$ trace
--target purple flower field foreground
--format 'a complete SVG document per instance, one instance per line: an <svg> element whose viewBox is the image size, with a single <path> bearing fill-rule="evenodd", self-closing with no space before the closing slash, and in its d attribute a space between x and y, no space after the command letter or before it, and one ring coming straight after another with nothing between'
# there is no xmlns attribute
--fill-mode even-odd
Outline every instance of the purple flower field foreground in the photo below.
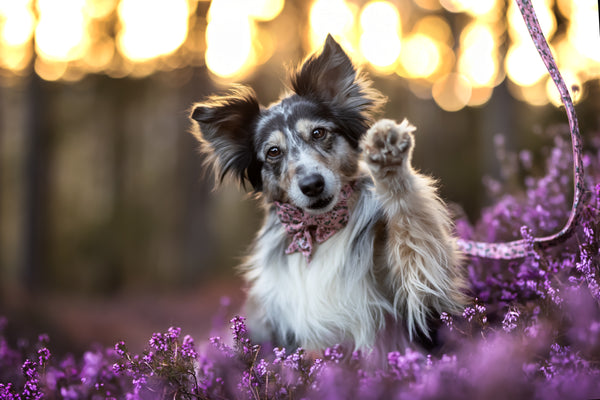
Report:
<svg viewBox="0 0 600 400"><path fill-rule="evenodd" d="M11 399L398 399L462 398L508 399L583 399L600 398L600 231L600 143L591 143L584 157L588 194L582 219L573 236L561 244L547 249L532 248L529 257L510 261L471 258L466 261L471 285L472 302L460 316L441 315L438 335L442 344L431 354L415 348L388 353L386 363L375 364L368 355L337 345L315 355L300 349L262 348L250 341L242 316L231 319L231 338L213 337L201 344L175 327L152 335L143 354L131 353L124 342L117 343L114 348L89 350L79 359L51 354L50 338L42 334L34 345L10 344L2 333L8 321L0 319L0 399ZM462 238L494 242L550 234L560 229L568 218L572 188L570 147L566 127L550 129L554 142L545 154L545 166L536 169L531 153L510 154L504 150L499 152L504 166L502 182L487 180L487 186L496 203L484 210L479 221L473 225L464 220L457 221L457 232ZM509 190L519 178L524 176L522 188Z"/></svg>

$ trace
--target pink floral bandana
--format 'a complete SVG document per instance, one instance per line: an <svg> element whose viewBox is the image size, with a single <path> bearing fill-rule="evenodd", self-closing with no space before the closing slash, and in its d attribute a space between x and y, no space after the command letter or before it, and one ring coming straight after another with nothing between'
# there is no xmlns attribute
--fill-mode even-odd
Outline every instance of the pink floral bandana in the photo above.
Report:
<svg viewBox="0 0 600 400"><path fill-rule="evenodd" d="M308 264L311 260L315 239L317 243L322 243L346 226L349 218L347 202L354 190L353 184L347 184L342 189L340 193L340 199L331 211L317 215L312 215L305 213L302 209L288 203L274 202L277 214L286 231L292 240L285 252L287 254L291 254L295 252L301 252L305 257Z"/></svg>

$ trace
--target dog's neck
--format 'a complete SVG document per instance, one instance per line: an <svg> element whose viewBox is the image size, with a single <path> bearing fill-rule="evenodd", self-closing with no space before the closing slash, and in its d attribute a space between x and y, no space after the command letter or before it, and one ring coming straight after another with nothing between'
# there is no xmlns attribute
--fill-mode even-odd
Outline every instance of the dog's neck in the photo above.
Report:
<svg viewBox="0 0 600 400"><path fill-rule="evenodd" d="M305 256L307 263L310 263L315 246L315 243L322 243L339 231L345 227L349 219L349 210L348 201L355 189L356 183L355 182L344 185L340 193L340 197L337 203L332 210L322 214L314 215L309 214L300 208L288 203L274 202L277 214L286 231L291 238L291 242L286 250L286 254L291 254L295 252L300 252Z"/></svg>

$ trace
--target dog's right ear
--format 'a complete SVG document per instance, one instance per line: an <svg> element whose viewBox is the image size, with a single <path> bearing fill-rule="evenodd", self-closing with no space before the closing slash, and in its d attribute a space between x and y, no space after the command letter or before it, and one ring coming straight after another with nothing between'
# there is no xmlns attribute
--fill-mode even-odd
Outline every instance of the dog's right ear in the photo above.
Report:
<svg viewBox="0 0 600 400"><path fill-rule="evenodd" d="M202 150L206 155L206 162L215 170L216 176L221 181L229 174L236 176L243 185L248 180L256 191L260 191L262 187L260 165L253 150L253 132L256 121L261 111L256 95L253 90L247 87L239 86L223 96L214 96L201 103L194 104L190 118L197 123L197 128L192 131L201 144Z"/></svg>
<svg viewBox="0 0 600 400"><path fill-rule="evenodd" d="M357 147L360 140L372 122L372 115L385 102L385 98L377 91L371 88L371 82L355 68L350 58L332 36L328 35L325 41L322 51L309 57L290 77L291 88L296 94L314 99L323 104L339 116L339 120L346 123L343 130L347 138L353 146Z"/></svg>

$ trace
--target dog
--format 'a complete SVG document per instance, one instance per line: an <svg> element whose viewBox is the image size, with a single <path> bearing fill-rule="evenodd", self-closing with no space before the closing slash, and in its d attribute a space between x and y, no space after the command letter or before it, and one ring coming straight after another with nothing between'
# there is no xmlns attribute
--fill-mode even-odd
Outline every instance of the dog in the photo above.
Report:
<svg viewBox="0 0 600 400"><path fill-rule="evenodd" d="M240 271L247 283L247 299L244 309L251 338L255 341L318 352L337 343L366 351L379 349L383 352L401 349L430 338L441 313L459 314L465 306L465 279L447 207L437 194L435 180L416 171L411 165L415 127L405 120L399 123L385 119L373 123L373 115L386 100L353 64L340 45L329 34L321 51L307 58L290 76L290 87L279 101L267 107L261 107L254 91L246 86L236 86L224 95L211 97L191 107L192 132L200 142L206 163L214 170L217 185L228 176L236 177L242 185L249 183L264 205L265 220Z"/></svg>

